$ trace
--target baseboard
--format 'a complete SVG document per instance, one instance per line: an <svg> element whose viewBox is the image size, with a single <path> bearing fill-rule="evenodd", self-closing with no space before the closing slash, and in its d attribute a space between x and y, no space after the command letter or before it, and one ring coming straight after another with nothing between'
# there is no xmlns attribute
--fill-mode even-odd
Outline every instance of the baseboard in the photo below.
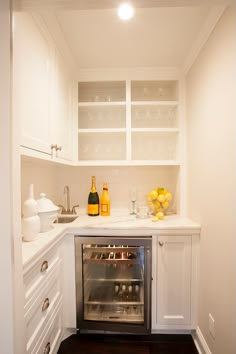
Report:
<svg viewBox="0 0 236 354"><path fill-rule="evenodd" d="M199 353L200 354L212 354L211 350L210 350L204 337L199 327L197 327L196 331L193 332L192 335L195 345Z"/></svg>
<svg viewBox="0 0 236 354"><path fill-rule="evenodd" d="M62 341L66 339L72 335L77 333L76 329L74 328L64 328Z"/></svg>

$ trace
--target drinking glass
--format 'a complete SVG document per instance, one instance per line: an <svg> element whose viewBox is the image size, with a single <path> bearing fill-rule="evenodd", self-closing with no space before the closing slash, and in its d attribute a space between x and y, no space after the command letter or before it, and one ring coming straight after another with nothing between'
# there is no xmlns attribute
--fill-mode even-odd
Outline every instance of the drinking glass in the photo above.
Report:
<svg viewBox="0 0 236 354"><path fill-rule="evenodd" d="M132 205L131 209L131 213L129 214L133 215L136 215L136 189L135 187L131 187L130 191L130 195L131 207Z"/></svg>

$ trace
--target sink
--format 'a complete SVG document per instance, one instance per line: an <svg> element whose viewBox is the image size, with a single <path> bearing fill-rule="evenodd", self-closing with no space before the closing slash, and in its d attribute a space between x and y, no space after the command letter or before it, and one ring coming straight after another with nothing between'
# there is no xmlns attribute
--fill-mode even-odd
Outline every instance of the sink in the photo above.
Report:
<svg viewBox="0 0 236 354"><path fill-rule="evenodd" d="M70 223L77 219L78 217L78 215L59 215L55 221L54 223Z"/></svg>

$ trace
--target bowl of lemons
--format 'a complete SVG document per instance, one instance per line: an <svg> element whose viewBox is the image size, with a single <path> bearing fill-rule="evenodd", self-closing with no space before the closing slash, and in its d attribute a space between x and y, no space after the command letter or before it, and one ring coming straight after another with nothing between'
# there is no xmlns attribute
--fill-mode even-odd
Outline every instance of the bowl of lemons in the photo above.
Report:
<svg viewBox="0 0 236 354"><path fill-rule="evenodd" d="M150 209L151 213L154 217L153 221L163 220L167 210L169 207L170 202L172 199L172 194L167 188L161 187L157 187L159 188L154 189L147 194L148 205Z"/></svg>

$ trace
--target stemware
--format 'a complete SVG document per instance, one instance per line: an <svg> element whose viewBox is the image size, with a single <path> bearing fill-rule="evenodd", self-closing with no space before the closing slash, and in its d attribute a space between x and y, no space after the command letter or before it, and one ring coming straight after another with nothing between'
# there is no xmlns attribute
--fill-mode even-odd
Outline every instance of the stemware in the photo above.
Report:
<svg viewBox="0 0 236 354"><path fill-rule="evenodd" d="M136 189L135 187L131 187L130 192L131 209L131 213L129 214L133 215L136 215Z"/></svg>

